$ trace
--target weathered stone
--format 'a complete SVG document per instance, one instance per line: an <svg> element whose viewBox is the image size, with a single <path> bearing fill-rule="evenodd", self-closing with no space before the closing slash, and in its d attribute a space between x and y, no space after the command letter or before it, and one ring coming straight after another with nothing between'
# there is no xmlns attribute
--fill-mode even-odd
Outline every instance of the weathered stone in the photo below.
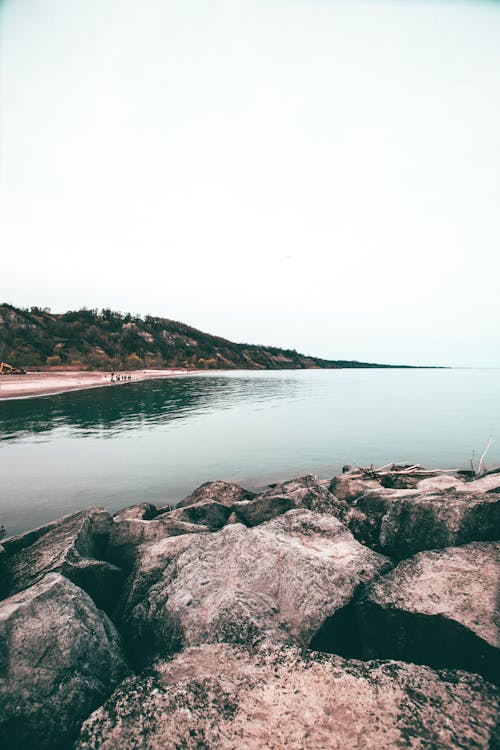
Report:
<svg viewBox="0 0 500 750"><path fill-rule="evenodd" d="M121 510L114 514L113 519L114 522L118 522L132 520L151 520L160 512L165 512L166 508L160 510L153 504L145 502L144 503L133 505Z"/></svg>
<svg viewBox="0 0 500 750"><path fill-rule="evenodd" d="M459 672L436 672L428 668L411 664L346 661L340 657L301 652L297 649L270 646L265 649L251 650L224 644L188 648L169 662L157 662L149 673L126 680L106 703L85 722L75 750L179 750L242 750L360 750L399 750L403 748L451 750L486 750L498 747L499 691L477 676Z"/></svg>
<svg viewBox="0 0 500 750"><path fill-rule="evenodd" d="M123 579L122 571L117 567L101 559L104 555L112 522L111 516L104 510L97 508L90 508L62 518L25 534L7 539L3 543L7 553L2 562L3 577L1 595L5 597L16 593L38 582L49 572L60 572L90 594L98 606L109 611Z"/></svg>
<svg viewBox="0 0 500 750"><path fill-rule="evenodd" d="M6 750L49 750L67 747L85 718L103 702L128 672L124 659L118 634L108 617L96 608L89 596L63 576L51 572L38 583L22 592L0 602L0 746Z"/></svg>
<svg viewBox="0 0 500 750"><path fill-rule="evenodd" d="M303 510L293 510L280 517L251 529L235 523L214 534L199 537L175 546L171 540L143 548L136 568L130 576L122 621L135 651L143 651L145 659L155 653L167 653L187 646L219 641L255 643L265 638L307 645L325 619L349 602L358 586L391 567L390 561L358 543L336 518Z"/></svg>
<svg viewBox="0 0 500 750"><path fill-rule="evenodd" d="M70 531L72 527L84 522L89 514L92 518L92 533L96 543L100 548L104 548L112 521L110 514L103 509L95 507L90 507L62 517L18 535L9 537L3 540L2 542L10 556L20 550L30 546L39 539L49 533L54 531L58 532L67 529Z"/></svg>
<svg viewBox="0 0 500 750"><path fill-rule="evenodd" d="M279 496L287 496L293 500L295 507L300 508L305 508L314 512L332 514L337 515L344 506L328 489L322 482L318 481L316 477L312 475L306 475L306 476L293 479L276 485L263 493L260 497L264 499Z"/></svg>
<svg viewBox="0 0 500 750"><path fill-rule="evenodd" d="M350 503L358 497L368 491L381 489L381 484L376 480L353 478L349 472L341 475L333 477L329 486L329 490L338 500Z"/></svg>
<svg viewBox="0 0 500 750"><path fill-rule="evenodd" d="M132 573L128 578L122 601L122 612L129 613L135 605L143 600L154 585L161 581L164 571L187 549L202 538L199 534L186 534L164 538L155 543L147 544L141 547ZM208 538L205 529L202 536Z"/></svg>
<svg viewBox="0 0 500 750"><path fill-rule="evenodd" d="M127 520L116 520L111 528L107 553L108 559L128 570L132 567L137 557L139 546L143 544L152 544L166 538L187 534L208 533L208 527L183 521L165 514L150 520L142 520L138 518Z"/></svg>
<svg viewBox="0 0 500 750"><path fill-rule="evenodd" d="M296 507L292 497L285 495L262 495L250 501L246 501L235 504L234 509L236 516L247 526L255 526L272 519Z"/></svg>
<svg viewBox="0 0 500 750"><path fill-rule="evenodd" d="M442 548L458 544L464 544L472 541L495 540L500 536L500 496L472 495L452 491L438 495L424 496L416 498L401 498L396 502L391 504L389 511L382 521L380 535L381 548L391 555L402 558L424 549Z"/></svg>
<svg viewBox="0 0 500 750"><path fill-rule="evenodd" d="M385 489L375 492L368 492L356 499L341 518L358 540L399 560L426 549L434 549L463 544L473 541L488 541L498 539L500 534L500 496L496 494L477 494L471 495L453 490L437 494L423 494L409 490L394 491Z"/></svg>
<svg viewBox="0 0 500 750"><path fill-rule="evenodd" d="M429 477L418 482L417 487L420 493L435 493L451 489L459 488L465 486L464 481L456 477L449 475L442 475L436 476Z"/></svg>
<svg viewBox="0 0 500 750"><path fill-rule="evenodd" d="M237 484L220 481L213 481L205 483L196 489L193 493L177 504L177 508L193 505L199 502L203 502L209 500L231 507L234 503L252 499L256 494L243 488Z"/></svg>
<svg viewBox="0 0 500 750"><path fill-rule="evenodd" d="M492 474L474 480L470 482L465 483L458 488L461 491L471 493L478 493L476 492L484 493L491 492L496 493L500 492L500 472Z"/></svg>
<svg viewBox="0 0 500 750"><path fill-rule="evenodd" d="M380 487L375 490L369 490L350 500L348 505L339 515L340 520L345 524L359 541L375 549L380 549L380 532L382 520L390 508L391 502L395 502L398 497L412 491L385 489ZM414 491L412 497L417 496Z"/></svg>
<svg viewBox="0 0 500 750"><path fill-rule="evenodd" d="M344 510L344 504L339 502L329 491L323 482L318 481L312 474L273 485L267 490L257 496L253 500L234 503L233 510L244 524L248 526L256 526L280 515L294 508L304 508L318 512L332 514L340 517Z"/></svg>
<svg viewBox="0 0 500 750"><path fill-rule="evenodd" d="M381 487L396 489L413 489L417 487L419 482L419 477L411 474L405 474L398 472L389 472L381 477L380 481Z"/></svg>
<svg viewBox="0 0 500 750"><path fill-rule="evenodd" d="M198 502L192 505L179 507L161 514L157 517L188 523L197 524L202 526L206 526L208 530L214 531L223 527L231 513L231 507L215 501L208 500Z"/></svg>
<svg viewBox="0 0 500 750"><path fill-rule="evenodd" d="M467 545L440 550L423 552L401 563L392 571L366 586L363 597L356 606L361 628L361 642L366 658L394 658L441 667L461 668L482 674L490 680L498 683L500 679L500 543L472 543Z"/></svg>
<svg viewBox="0 0 500 750"><path fill-rule="evenodd" d="M177 559L181 557L182 553L202 538L210 538L205 528L202 534L185 534L163 538L156 542L142 545L138 550L134 566L127 580L116 616L122 632L129 647L128 654L133 666L139 668L156 653L156 644L151 639L152 626L147 617L143 615L141 604L146 602L150 590L162 581L165 571L175 567ZM157 627L162 627L159 621ZM139 610L135 610L139 604Z"/></svg>

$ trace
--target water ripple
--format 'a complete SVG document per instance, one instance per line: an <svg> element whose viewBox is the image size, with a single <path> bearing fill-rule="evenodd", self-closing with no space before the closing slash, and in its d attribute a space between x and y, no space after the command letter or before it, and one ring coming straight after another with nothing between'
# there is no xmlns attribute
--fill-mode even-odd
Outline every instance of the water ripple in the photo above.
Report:
<svg viewBox="0 0 500 750"><path fill-rule="evenodd" d="M0 441L18 441L65 426L72 438L105 437L150 427L165 426L172 422L209 414L215 410L233 409L242 404L266 404L270 402L296 398L302 385L293 379L257 378L251 376L238 378L212 376L162 380L127 384L118 388L94 389L90 391L73 391L53 397L3 402L0 406Z"/></svg>

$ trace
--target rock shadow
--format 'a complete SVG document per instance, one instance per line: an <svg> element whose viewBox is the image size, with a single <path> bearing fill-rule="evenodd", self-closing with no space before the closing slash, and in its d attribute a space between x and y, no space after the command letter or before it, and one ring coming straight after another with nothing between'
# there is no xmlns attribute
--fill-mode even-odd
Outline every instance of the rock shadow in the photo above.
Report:
<svg viewBox="0 0 500 750"><path fill-rule="evenodd" d="M358 597L326 620L310 642L310 649L338 655L348 659L357 659L365 661L377 659L388 659L429 666L438 669L458 669L478 674L495 685L500 686L500 651L461 624L442 616L434 616L391 609L384 609Z"/></svg>

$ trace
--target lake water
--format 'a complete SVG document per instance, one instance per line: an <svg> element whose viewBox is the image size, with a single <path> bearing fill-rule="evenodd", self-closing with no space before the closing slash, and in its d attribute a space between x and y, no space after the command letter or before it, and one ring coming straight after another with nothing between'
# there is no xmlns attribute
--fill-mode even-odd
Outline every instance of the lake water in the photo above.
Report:
<svg viewBox="0 0 500 750"><path fill-rule="evenodd" d="M308 472L326 478L340 471L343 464L380 464L409 461L437 468L468 467L472 451L481 454L491 436L494 441L486 459L489 465L500 465L500 370L368 370L237 372L135 383L32 399L0 402L0 521L11 535L93 503L112 510L145 500L160 504L178 501L204 481L219 479L239 482L251 489Z"/></svg>

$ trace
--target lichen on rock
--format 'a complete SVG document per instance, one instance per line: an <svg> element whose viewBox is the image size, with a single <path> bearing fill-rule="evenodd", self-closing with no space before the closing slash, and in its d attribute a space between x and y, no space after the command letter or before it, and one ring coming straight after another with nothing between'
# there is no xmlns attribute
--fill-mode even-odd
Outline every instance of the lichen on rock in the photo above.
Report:
<svg viewBox="0 0 500 750"><path fill-rule="evenodd" d="M74 750L175 750L179 748L217 750L284 750L358 750L363 747L378 750L409 748L456 750L495 748L498 741L499 691L477 676L458 672L435 672L425 667L395 662L365 663L269 644L259 649L223 644L213 644L189 648L169 661L159 661L146 674L126 680L106 703L85 722Z"/></svg>

